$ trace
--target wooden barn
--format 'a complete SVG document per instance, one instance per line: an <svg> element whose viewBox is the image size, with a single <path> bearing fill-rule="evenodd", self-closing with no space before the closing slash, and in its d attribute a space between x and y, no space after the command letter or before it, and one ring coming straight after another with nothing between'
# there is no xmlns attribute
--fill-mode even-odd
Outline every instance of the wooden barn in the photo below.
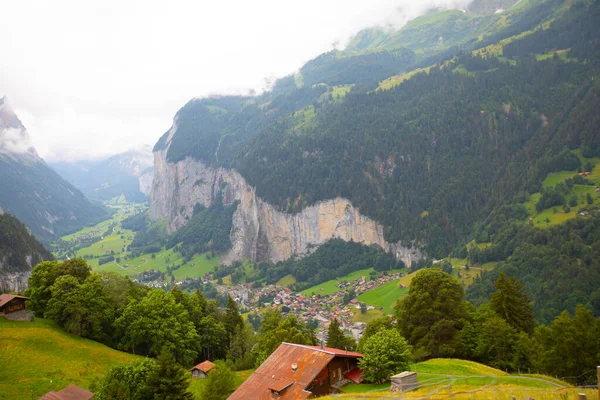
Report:
<svg viewBox="0 0 600 400"><path fill-rule="evenodd" d="M362 374L358 367L358 360L364 356L361 354L333 348L293 344L284 342L259 367L227 400L239 400L254 399L258 400L277 399L283 400L292 399L304 399L318 397L336 392L339 388L352 381L358 383L362 382Z"/></svg>
<svg viewBox="0 0 600 400"><path fill-rule="evenodd" d="M208 360L207 360L190 369L193 378L206 378L209 372L215 365L215 364Z"/></svg>
<svg viewBox="0 0 600 400"><path fill-rule="evenodd" d="M29 298L22 296L7 294L0 294L0 315L3 315L18 311L25 309L25 302Z"/></svg>

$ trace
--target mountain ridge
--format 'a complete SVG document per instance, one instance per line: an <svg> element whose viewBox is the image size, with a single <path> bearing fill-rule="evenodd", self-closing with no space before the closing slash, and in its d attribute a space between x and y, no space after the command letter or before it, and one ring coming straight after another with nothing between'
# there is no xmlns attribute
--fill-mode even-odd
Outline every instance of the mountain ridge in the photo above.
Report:
<svg viewBox="0 0 600 400"><path fill-rule="evenodd" d="M0 105L0 180L3 184L3 189L0 193L0 206L3 210L12 214L25 223L38 239L48 241L69 231L78 229L84 225L105 217L109 214L103 207L90 203L81 192L63 179L40 158L31 143L28 132L16 115L3 98Z"/></svg>

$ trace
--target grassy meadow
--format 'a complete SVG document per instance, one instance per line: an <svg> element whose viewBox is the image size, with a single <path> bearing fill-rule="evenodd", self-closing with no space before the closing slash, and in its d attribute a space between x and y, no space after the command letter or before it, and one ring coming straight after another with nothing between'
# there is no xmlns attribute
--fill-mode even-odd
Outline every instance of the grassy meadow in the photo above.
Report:
<svg viewBox="0 0 600 400"><path fill-rule="evenodd" d="M3 367L0 371L0 399L12 400L38 398L50 391L58 391L72 383L87 389L93 380L103 375L109 367L136 359L133 355L115 350L93 341L63 332L53 321L38 319L33 322L13 322L0 318L0 363Z"/></svg>
<svg viewBox="0 0 600 400"><path fill-rule="evenodd" d="M95 272L113 272L121 275L132 276L148 270L167 272L167 267L182 264L180 268L173 271L173 275L178 282L187 278L198 278L212 271L214 267L220 264L220 256L210 257L208 253L197 254L190 260L184 263L184 259L181 254L170 249L164 249L154 254L143 254L137 257L125 259L128 254L127 248L132 242L136 233L121 227L122 220L134 214L139 205L126 205L122 206L113 206L116 210L110 219L61 238L64 242L72 242L74 246L80 239L91 236L95 237L95 242L76 251L76 256L86 258L88 264ZM116 260L100 265L100 257L114 255ZM106 234L111 226L114 226L110 233ZM118 199L113 199L116 205Z"/></svg>
<svg viewBox="0 0 600 400"><path fill-rule="evenodd" d="M571 196L575 195L578 200L578 205L570 207L570 211L565 213L562 206L555 206L538 212L535 207L541 195L540 191L531 195L528 201L524 203L528 211L534 226L541 228L545 228L563 223L570 219L576 218L580 214L581 210L587 207L587 196L589 193L596 203L600 200L600 195L596 191L594 186L574 184L566 199L568 203ZM579 149L572 152L580 159L582 166L589 162L594 166L591 172L586 178L597 186L600 186L600 158L596 157L592 158L584 158ZM550 173L547 175L542 184L542 188L551 188L578 174L576 170L570 171L561 171Z"/></svg>
<svg viewBox="0 0 600 400"><path fill-rule="evenodd" d="M568 383L544 375L515 375L478 363L456 359L433 359L424 362L413 364L410 370L418 372L419 386L416 390L402 394L402 398L407 399L427 398L432 399L503 399L510 400L514 396L519 399L527 399L533 396L536 400L553 399L577 399L578 392L586 392L589 398L596 398L597 390L584 390L571 387ZM342 388L343 394L324 398L326 399L358 399L395 398L399 395L390 391L390 382L380 384L351 384Z"/></svg>
<svg viewBox="0 0 600 400"><path fill-rule="evenodd" d="M300 292L301 294L309 296L313 294L327 295L331 295L341 290L337 285L340 281L352 281L360 278L363 276L369 277L369 273L374 270L372 267L367 269L357 270L339 278L332 280L327 281L315 286L311 287Z"/></svg>
<svg viewBox="0 0 600 400"><path fill-rule="evenodd" d="M383 308L383 314L394 314L394 306L397 300L408 293L408 287L400 288L400 278L387 283L377 288L373 289L358 296L358 300L360 301L379 308Z"/></svg>

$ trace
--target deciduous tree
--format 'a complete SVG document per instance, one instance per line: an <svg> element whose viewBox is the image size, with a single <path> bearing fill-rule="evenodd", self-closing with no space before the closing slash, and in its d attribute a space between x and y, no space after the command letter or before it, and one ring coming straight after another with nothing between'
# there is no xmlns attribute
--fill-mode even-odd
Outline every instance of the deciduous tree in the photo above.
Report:
<svg viewBox="0 0 600 400"><path fill-rule="evenodd" d="M397 320L401 332L413 347L416 355L420 358L453 356L459 353L460 343L459 332L468 317L463 298L463 289L458 280L436 268L420 270L413 279L409 288L409 294L397 305Z"/></svg>
<svg viewBox="0 0 600 400"><path fill-rule="evenodd" d="M363 346L364 358L359 361L359 365L367 382L382 382L390 376L408 369L411 358L411 350L407 341L400 334L396 329L389 329L380 331L369 338Z"/></svg>

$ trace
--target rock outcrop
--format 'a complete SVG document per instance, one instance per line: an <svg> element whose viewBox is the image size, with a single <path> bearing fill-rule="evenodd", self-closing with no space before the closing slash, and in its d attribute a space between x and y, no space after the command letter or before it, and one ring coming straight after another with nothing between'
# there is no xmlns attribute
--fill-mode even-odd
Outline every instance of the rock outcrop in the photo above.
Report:
<svg viewBox="0 0 600 400"><path fill-rule="evenodd" d="M0 290L3 292L21 292L25 291L28 287L28 280L31 275L31 271L20 272L16 272L8 273L0 270Z"/></svg>
<svg viewBox="0 0 600 400"><path fill-rule="evenodd" d="M261 260L281 261L295 255L302 256L307 254L313 249L333 238L378 245L409 265L415 260L421 258L421 254L417 248L409 248L398 243L385 242L382 225L363 215L347 199L339 198L323 201L306 208L299 213L289 214L276 210L274 206L262 200L240 174L234 170L206 165L202 162L189 157L176 163L169 163L166 157L171 140L177 129L177 118L167 137L165 148L154 153L154 178L152 186L150 214L153 220L167 220L167 231L173 232L182 227L193 214L194 206L199 203L208 208L220 193L225 204L239 203L233 217L233 227L230 235L233 248L223 262L229 262L247 257L254 261Z"/></svg>

